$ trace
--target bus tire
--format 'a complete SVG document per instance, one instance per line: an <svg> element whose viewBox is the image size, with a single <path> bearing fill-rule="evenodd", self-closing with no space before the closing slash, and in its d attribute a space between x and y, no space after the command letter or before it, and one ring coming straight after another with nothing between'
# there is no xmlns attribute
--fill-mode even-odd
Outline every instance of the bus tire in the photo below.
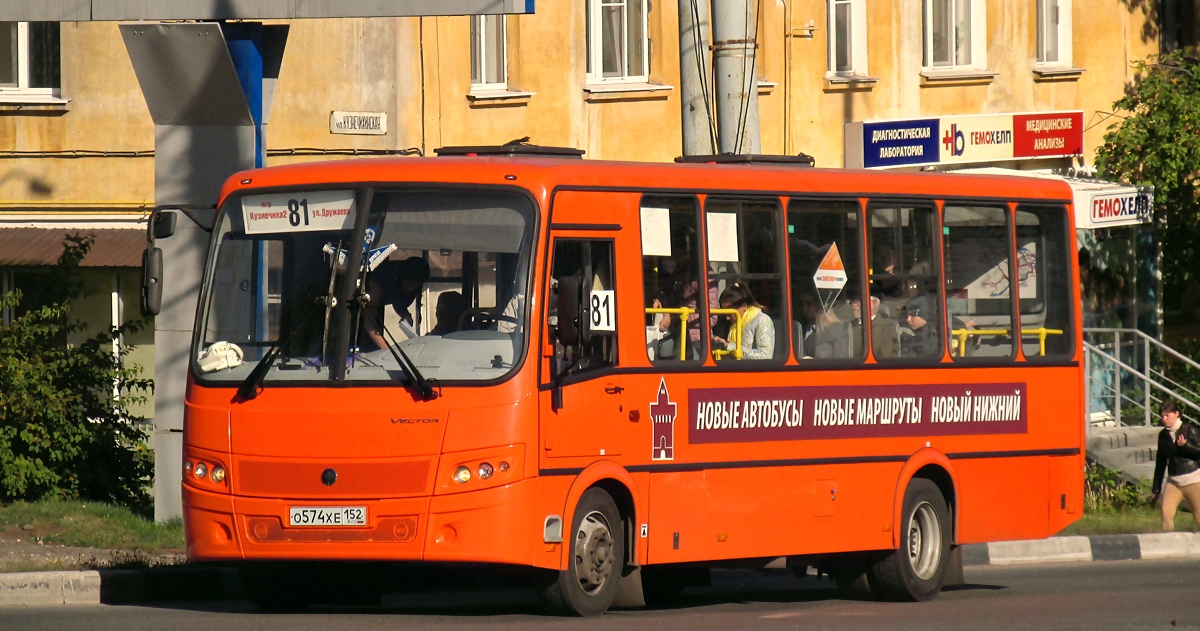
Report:
<svg viewBox="0 0 1200 631"><path fill-rule="evenodd" d="M870 586L881 599L895 601L929 601L941 591L950 554L951 528L946 501L937 485L928 479L913 478L906 491L901 518L901 540L899 549L885 552L871 565L869 573Z"/></svg>
<svg viewBox="0 0 1200 631"><path fill-rule="evenodd" d="M611 496L601 488L590 488L582 495L575 509L569 541L563 542L570 545L571 558L566 570L556 573L552 580L540 588L540 599L551 613L576 616L596 616L605 612L612 604L617 594L617 585L623 573L625 554L624 529L619 511Z"/></svg>

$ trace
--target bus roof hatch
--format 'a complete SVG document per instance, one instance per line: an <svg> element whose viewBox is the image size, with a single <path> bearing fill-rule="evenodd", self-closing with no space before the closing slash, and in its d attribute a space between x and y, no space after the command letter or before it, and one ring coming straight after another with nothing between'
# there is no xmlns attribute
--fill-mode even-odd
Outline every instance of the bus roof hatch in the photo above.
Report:
<svg viewBox="0 0 1200 631"><path fill-rule="evenodd" d="M543 157L566 158L581 158L585 152L579 149L564 147L541 146L528 143L530 137L523 137L501 145L463 146L449 146L435 149L435 153L440 157L460 156L477 157Z"/></svg>

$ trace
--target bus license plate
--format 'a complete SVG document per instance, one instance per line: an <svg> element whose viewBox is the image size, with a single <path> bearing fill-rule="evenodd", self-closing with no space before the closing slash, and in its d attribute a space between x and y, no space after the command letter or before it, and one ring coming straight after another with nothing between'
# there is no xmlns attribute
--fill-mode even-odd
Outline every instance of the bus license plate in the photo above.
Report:
<svg viewBox="0 0 1200 631"><path fill-rule="evenodd" d="M332 506L328 507L289 507L289 525L294 527L305 526L327 527L332 526L366 526L366 510L364 506L347 506L337 507Z"/></svg>

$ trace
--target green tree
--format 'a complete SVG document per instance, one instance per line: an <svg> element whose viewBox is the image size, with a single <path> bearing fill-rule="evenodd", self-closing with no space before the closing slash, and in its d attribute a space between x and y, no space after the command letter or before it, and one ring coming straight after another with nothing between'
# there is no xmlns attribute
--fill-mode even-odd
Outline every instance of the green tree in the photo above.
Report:
<svg viewBox="0 0 1200 631"><path fill-rule="evenodd" d="M1200 205L1197 198L1197 177L1200 173L1200 60L1181 50L1134 63L1138 78L1114 104L1114 111L1124 119L1110 128L1097 152L1096 166L1103 176L1140 185L1154 185L1157 232L1163 256L1164 297L1175 306L1189 286L1200 284Z"/></svg>
<svg viewBox="0 0 1200 631"><path fill-rule="evenodd" d="M68 332L81 330L82 324L70 320L71 302L85 294L77 269L93 242L89 237L68 236L61 258L46 279L46 305L31 307L0 330L0 501L76 498L120 504L147 515L152 505L147 489L153 465L145 434L138 425L143 419L129 415L129 405L143 401L153 388L152 380L140 378L141 367L123 365L130 348L121 344L119 356L113 354L113 340L138 328L137 324L115 327L74 346L65 343ZM23 299L19 291L0 296L0 306L12 309Z"/></svg>

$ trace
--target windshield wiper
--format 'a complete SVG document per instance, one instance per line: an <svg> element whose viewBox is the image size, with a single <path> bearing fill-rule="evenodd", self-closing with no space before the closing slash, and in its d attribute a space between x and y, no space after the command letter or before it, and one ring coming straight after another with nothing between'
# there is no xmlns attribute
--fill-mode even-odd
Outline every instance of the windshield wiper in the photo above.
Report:
<svg viewBox="0 0 1200 631"><path fill-rule="evenodd" d="M285 345L290 339L293 332L302 328L318 310L312 307L331 301L329 296L316 297L313 303L309 304L300 322L296 325L283 332L269 348L267 352L238 387L239 396L245 401L253 400L257 397L263 386L263 381L266 374L282 352Z"/></svg>
<svg viewBox="0 0 1200 631"><path fill-rule="evenodd" d="M438 394L403 350L385 325L377 320L373 312L360 308L360 313L365 313L387 338L388 349L405 375L414 386L422 400L429 401L437 398Z"/></svg>

